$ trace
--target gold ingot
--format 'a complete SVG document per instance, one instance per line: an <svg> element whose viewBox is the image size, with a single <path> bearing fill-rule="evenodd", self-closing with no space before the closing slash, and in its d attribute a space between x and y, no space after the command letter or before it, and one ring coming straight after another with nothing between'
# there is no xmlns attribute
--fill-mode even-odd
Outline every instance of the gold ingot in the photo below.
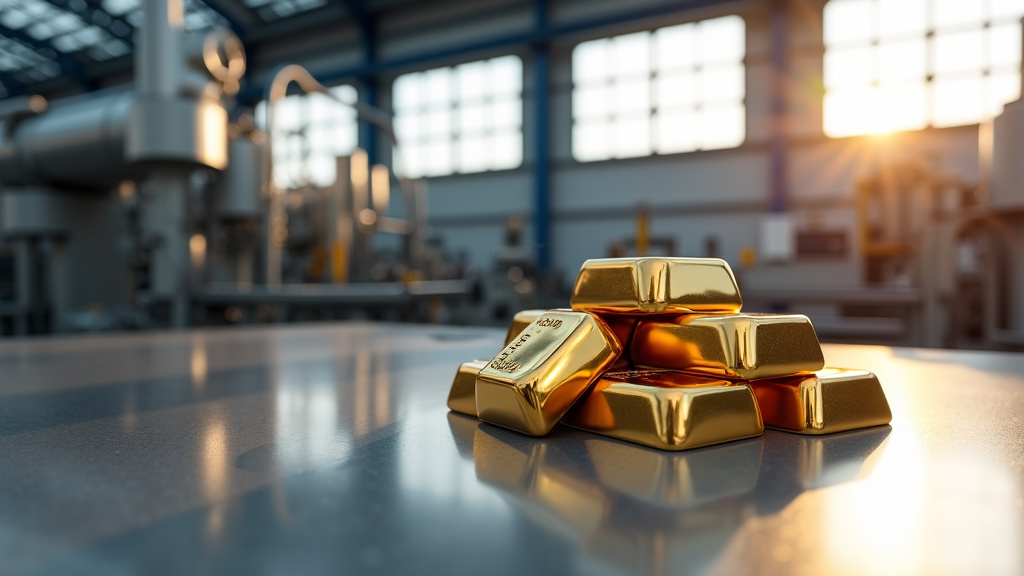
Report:
<svg viewBox="0 0 1024 576"><path fill-rule="evenodd" d="M619 316L612 315L601 317L606 325L617 337L623 349L627 349L639 317ZM521 311L515 315L506 336L505 345L510 344L522 331L527 326L549 310L534 309ZM610 368L615 369L626 369L628 365L628 358L624 355ZM571 311L568 309L555 309L555 311Z"/></svg>
<svg viewBox="0 0 1024 576"><path fill-rule="evenodd" d="M767 427L804 434L825 434L888 424L892 416L886 397L876 376L869 371L829 368L812 375L750 382Z"/></svg>
<svg viewBox="0 0 1024 576"><path fill-rule="evenodd" d="M447 403L450 410L472 416L477 416L475 392L476 388L476 379L479 373L487 364L489 360L474 360L460 364L452 384Z"/></svg>
<svg viewBox="0 0 1024 576"><path fill-rule="evenodd" d="M743 303L730 266L724 260L713 258L612 258L586 260L581 268L571 298L571 309L599 313L624 314L677 314L699 312L739 312Z"/></svg>
<svg viewBox="0 0 1024 576"><path fill-rule="evenodd" d="M505 342L506 346L512 342L522 331L534 321L548 311L544 309L531 309L521 311L515 314L507 332Z"/></svg>
<svg viewBox="0 0 1024 576"><path fill-rule="evenodd" d="M681 316L671 321L639 321L630 348L630 359L638 367L679 370L730 378L747 379L769 378L812 372L824 368L824 359L812 325L806 316L792 314L737 314L733 315L697 315Z"/></svg>
<svg viewBox="0 0 1024 576"><path fill-rule="evenodd" d="M568 311L549 311L532 323L511 343L481 370L476 380L476 407L479 419L531 435L544 435L551 429L594 380L620 356L622 350L619 341L603 321L587 313Z"/></svg>
<svg viewBox="0 0 1024 576"><path fill-rule="evenodd" d="M763 432L763 424L752 391L746 384L706 378L678 372L659 370L608 372L587 392L562 420L565 424L592 432L665 450L684 450L756 436Z"/></svg>

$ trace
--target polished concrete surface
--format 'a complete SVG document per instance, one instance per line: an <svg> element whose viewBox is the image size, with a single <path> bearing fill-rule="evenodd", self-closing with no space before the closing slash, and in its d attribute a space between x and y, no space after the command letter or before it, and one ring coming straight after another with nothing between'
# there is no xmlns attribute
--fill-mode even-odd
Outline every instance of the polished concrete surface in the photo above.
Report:
<svg viewBox="0 0 1024 576"><path fill-rule="evenodd" d="M0 574L669 574L984 574L1024 574L1024 355L826 345L829 365L869 368L880 376L893 410L892 426L821 437L808 437L770 431L760 438L679 453L660 452L559 426L545 439L528 438L448 411L444 400L459 362L492 355L502 346L503 331L427 326L343 324L0 342Z"/></svg>

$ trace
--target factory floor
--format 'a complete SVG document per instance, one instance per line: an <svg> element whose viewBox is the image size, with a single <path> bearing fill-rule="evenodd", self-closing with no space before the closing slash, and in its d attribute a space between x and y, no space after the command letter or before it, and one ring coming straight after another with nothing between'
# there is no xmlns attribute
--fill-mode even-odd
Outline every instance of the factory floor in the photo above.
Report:
<svg viewBox="0 0 1024 576"><path fill-rule="evenodd" d="M571 574L1024 574L1024 354L839 345L824 346L829 365L868 368L879 375L893 411L893 425L818 438L767 430L763 437L680 453L660 452L560 426L547 438L528 438L446 410L447 390L459 362L492 356L502 345L504 330L352 323L0 341L0 574Z"/></svg>

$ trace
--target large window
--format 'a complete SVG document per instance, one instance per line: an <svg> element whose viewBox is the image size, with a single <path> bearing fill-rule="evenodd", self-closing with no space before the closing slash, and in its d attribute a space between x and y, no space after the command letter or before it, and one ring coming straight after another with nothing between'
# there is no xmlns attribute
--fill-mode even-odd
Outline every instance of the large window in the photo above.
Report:
<svg viewBox="0 0 1024 576"><path fill-rule="evenodd" d="M321 94L287 96L277 102L274 112L274 132L272 138L273 167L275 184L282 189L294 188L307 185L326 186L333 184L336 178L336 157L350 155L356 147L358 139L357 118L354 108ZM344 103L353 104L357 99L356 89L348 84L331 88L332 93ZM258 123L263 129L265 120L265 105L261 102L255 112Z"/></svg>
<svg viewBox="0 0 1024 576"><path fill-rule="evenodd" d="M522 163L523 151L522 120L522 60L515 55L402 75L395 79L393 97L396 132L402 149L398 161L408 177L432 176L516 168Z"/></svg>
<svg viewBox="0 0 1024 576"><path fill-rule="evenodd" d="M580 43L573 51L573 113L572 155L578 161L587 161L736 147L745 140L745 71L743 61L745 53L745 23L738 15L719 18Z"/></svg>
<svg viewBox="0 0 1024 576"><path fill-rule="evenodd" d="M999 113L1003 104L1019 96L1021 43L1019 19L1024 12L1022 0L831 0L825 7L824 35L826 48L824 74L826 94L824 104L824 132L832 137L970 124Z"/></svg>

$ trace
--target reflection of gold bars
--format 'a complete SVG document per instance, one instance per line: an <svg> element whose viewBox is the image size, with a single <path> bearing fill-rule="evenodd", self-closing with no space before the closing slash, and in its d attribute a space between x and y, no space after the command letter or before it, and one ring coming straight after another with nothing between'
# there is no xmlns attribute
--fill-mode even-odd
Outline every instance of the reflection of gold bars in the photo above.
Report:
<svg viewBox="0 0 1024 576"><path fill-rule="evenodd" d="M773 377L810 372L823 368L824 360L815 332L809 320L803 315L737 314L733 315L697 315L681 316L670 322L641 320L636 329L630 349L630 358L636 366L689 371L731 378L751 379Z"/></svg>
<svg viewBox="0 0 1024 576"><path fill-rule="evenodd" d="M763 432L763 424L752 393L747 385L668 371L644 370L607 373L584 395L562 421L566 424L592 432L665 450L683 450L756 436Z"/></svg>
<svg viewBox="0 0 1024 576"><path fill-rule="evenodd" d="M727 263L719 259L669 258L615 258L585 261L579 274L571 298L572 309L599 313L632 314L709 312L738 312L743 304L732 272Z"/></svg>
<svg viewBox="0 0 1024 576"><path fill-rule="evenodd" d="M763 441L761 437L725 444L691 452L666 452L642 449L612 440L596 437L583 441L592 462L596 477L601 484L622 493L659 506L690 507L732 496L745 494L754 489L760 467Z"/></svg>
<svg viewBox="0 0 1024 576"><path fill-rule="evenodd" d="M452 384L447 403L450 410L472 416L477 416L475 393L476 385L476 379L479 373L487 364L488 360L473 360L460 365Z"/></svg>
<svg viewBox="0 0 1024 576"><path fill-rule="evenodd" d="M824 434L886 424L891 421L891 412L883 391L875 375L868 371L829 368L812 375L750 382L767 427L806 434Z"/></svg>
<svg viewBox="0 0 1024 576"><path fill-rule="evenodd" d="M568 473L564 468L553 464L551 446L543 440L530 443L526 453L478 428L474 434L473 451L477 478L486 483L496 486L529 502L535 502L540 505L529 512L537 512L534 517L548 524L552 519L565 524L573 531L585 537L597 529L606 515L608 506L605 493L586 478Z"/></svg>
<svg viewBox="0 0 1024 576"><path fill-rule="evenodd" d="M532 323L480 371L476 383L476 406L478 415L482 420L532 435L545 435L595 379L619 357L622 348L615 336L603 322L590 314L570 311L549 311Z"/></svg>

